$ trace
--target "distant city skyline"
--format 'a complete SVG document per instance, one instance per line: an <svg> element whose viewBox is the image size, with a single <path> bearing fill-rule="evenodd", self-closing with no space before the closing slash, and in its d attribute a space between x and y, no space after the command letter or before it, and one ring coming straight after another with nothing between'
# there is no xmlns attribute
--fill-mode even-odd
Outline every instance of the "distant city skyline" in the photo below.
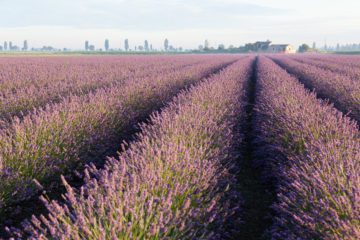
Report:
<svg viewBox="0 0 360 240"><path fill-rule="evenodd" d="M276 43L289 43L295 46L305 43L310 45L316 41L318 48L325 44L334 46L338 43L360 43L360 18L358 12L360 8L360 1L354 0L337 1L333 0L322 0L312 1L308 0L298 1L275 0L270 2L263 0L244 1L228 0L181 0L65 0L60 1L50 0L34 0L30 2L23 0L1 1L2 11L0 18L0 46L5 41L11 41L21 48L25 38L29 43L29 47L40 48L45 45L50 45L57 48L83 49L85 40L89 41L98 48L104 48L104 40L109 39L110 48L124 48L124 40L129 38L129 46L133 49L135 45L143 45L146 39L157 49L163 48L163 42L166 37L174 47L195 48L208 38L210 46L216 47L220 44L238 46L250 42L269 39Z"/></svg>

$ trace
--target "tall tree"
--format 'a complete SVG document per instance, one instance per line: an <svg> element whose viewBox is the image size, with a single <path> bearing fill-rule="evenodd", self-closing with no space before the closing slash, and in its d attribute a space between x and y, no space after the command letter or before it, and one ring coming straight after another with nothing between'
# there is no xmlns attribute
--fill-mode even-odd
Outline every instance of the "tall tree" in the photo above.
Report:
<svg viewBox="0 0 360 240"><path fill-rule="evenodd" d="M299 47L298 51L302 53L307 52L310 50L310 47L306 44L305 43L300 46Z"/></svg>
<svg viewBox="0 0 360 240"><path fill-rule="evenodd" d="M8 48L8 44L6 40L4 43L4 50L7 50Z"/></svg>
<svg viewBox="0 0 360 240"><path fill-rule="evenodd" d="M129 49L129 43L128 39L125 39L124 43L124 47L127 52Z"/></svg>
<svg viewBox="0 0 360 240"><path fill-rule="evenodd" d="M337 42L336 51L340 51L340 44L338 43Z"/></svg>
<svg viewBox="0 0 360 240"><path fill-rule="evenodd" d="M107 38L105 41L104 48L105 46L105 51L108 51L109 49L109 41Z"/></svg>
<svg viewBox="0 0 360 240"><path fill-rule="evenodd" d="M312 48L315 50L316 50L316 42L313 42Z"/></svg>
<svg viewBox="0 0 360 240"><path fill-rule="evenodd" d="M24 40L23 45L23 49L21 50L26 51L28 50L28 44L27 40Z"/></svg>
<svg viewBox="0 0 360 240"><path fill-rule="evenodd" d="M165 39L164 44L165 51L168 51L169 45L169 40L167 39Z"/></svg>
<svg viewBox="0 0 360 240"><path fill-rule="evenodd" d="M147 40L145 40L144 43L144 47L145 51L149 51L149 44Z"/></svg>
<svg viewBox="0 0 360 240"><path fill-rule="evenodd" d="M85 41L85 51L88 51L89 49L89 41Z"/></svg>
<svg viewBox="0 0 360 240"><path fill-rule="evenodd" d="M209 50L209 41L207 40L205 40L204 45L204 50Z"/></svg>

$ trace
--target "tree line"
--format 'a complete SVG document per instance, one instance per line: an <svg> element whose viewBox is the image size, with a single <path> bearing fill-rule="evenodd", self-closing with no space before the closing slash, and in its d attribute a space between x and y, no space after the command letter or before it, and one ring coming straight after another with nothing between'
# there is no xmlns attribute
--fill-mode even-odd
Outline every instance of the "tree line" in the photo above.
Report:
<svg viewBox="0 0 360 240"><path fill-rule="evenodd" d="M144 40L144 44L142 45L135 45L132 50L130 47L129 40L130 39L125 39L124 42L124 50L126 51L130 51L134 50L135 51L144 51L148 52L152 51L156 51L157 50L153 48L153 46L148 40ZM166 38L164 41L163 46L165 51L183 51L182 47L175 48L174 46L170 45L169 40ZM87 40L86 39L84 49L85 47L85 51L94 51L98 50L102 51L102 48L100 48L96 49L95 45L92 44ZM105 39L104 44L104 50L107 51L111 51L109 39Z"/></svg>

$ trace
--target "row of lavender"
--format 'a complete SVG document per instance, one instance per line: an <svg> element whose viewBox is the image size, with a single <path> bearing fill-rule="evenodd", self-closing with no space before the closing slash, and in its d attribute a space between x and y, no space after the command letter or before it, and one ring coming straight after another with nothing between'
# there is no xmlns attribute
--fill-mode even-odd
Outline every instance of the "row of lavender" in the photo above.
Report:
<svg viewBox="0 0 360 240"><path fill-rule="evenodd" d="M0 130L0 210L6 205L33 196L37 191L33 179L37 179L41 184L48 185L53 182L52 178L71 169L88 160L88 156L101 158L108 147L119 144L118 137L138 121L160 107L183 88L197 82L202 78L227 65L234 60L230 57L220 57L215 59L209 59L204 63L158 75L152 75L135 79L128 84L107 89L102 89L84 96L74 96L60 103L49 105L45 110L37 110L24 117L22 120L16 119L6 128Z"/></svg>
<svg viewBox="0 0 360 240"><path fill-rule="evenodd" d="M358 68L360 67L360 60L359 56L353 55L355 56L347 55L349 56L343 55L323 55L318 54L314 55L307 55L307 58L316 60L324 62L328 62L333 63L340 64L344 66L348 66Z"/></svg>
<svg viewBox="0 0 360 240"><path fill-rule="evenodd" d="M292 77L269 59L260 57L258 67L257 108L256 114L257 140L263 147L259 153L260 163L264 165L268 176L276 178L278 198L274 206L276 213L276 218L271 232L273 239L360 239L360 197L359 193L360 181L360 134L356 123L325 102L317 99L315 94L304 89L297 79Z"/></svg>
<svg viewBox="0 0 360 240"><path fill-rule="evenodd" d="M345 77L350 78L356 81L360 81L360 66L358 67L350 66L345 64L341 62L335 62L327 61L327 58L322 58L320 59L308 56L306 57L300 56L296 56L292 58L300 62L322 68L326 70L328 70L334 73L339 74L345 75Z"/></svg>
<svg viewBox="0 0 360 240"><path fill-rule="evenodd" d="M323 69L323 68L308 64L296 61L288 57L278 56L272 56L272 58L289 72L296 75L308 88L315 89L318 95L322 98L328 99L341 111L354 119L360 123L360 80L345 76L343 73L337 73L333 71Z"/></svg>
<svg viewBox="0 0 360 240"><path fill-rule="evenodd" d="M24 228L30 239L199 239L219 239L218 232L223 230L222 224L233 211L227 205L227 187L234 183L234 176L228 171L237 155L233 148L242 139L232 133L235 126L244 114L242 100L244 96L244 87L251 73L252 59L247 58L232 65L196 87L182 93L160 113L152 114L151 123L142 126L142 133L138 135L138 140L130 144L129 149L122 153L118 159L112 158L108 160L104 169L99 170L92 166L85 171L86 184L78 191L63 181L67 189L65 204L43 199L50 213L48 216L34 217Z"/></svg>
<svg viewBox="0 0 360 240"><path fill-rule="evenodd" d="M14 116L20 116L26 114L34 108L44 107L47 104L62 101L64 97L70 97L73 95L83 95L101 88L110 88L116 85L126 84L134 79L150 75L154 76L168 72L205 61L204 57L190 57L186 59L182 57L92 57L67 58L61 57L34 58L31 57L27 58L0 58L0 120L10 120Z"/></svg>

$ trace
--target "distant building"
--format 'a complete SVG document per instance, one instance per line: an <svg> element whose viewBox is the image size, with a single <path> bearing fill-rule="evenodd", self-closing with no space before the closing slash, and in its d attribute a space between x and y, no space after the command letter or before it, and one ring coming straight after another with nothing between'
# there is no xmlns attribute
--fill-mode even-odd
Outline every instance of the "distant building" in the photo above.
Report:
<svg viewBox="0 0 360 240"><path fill-rule="evenodd" d="M294 47L289 44L273 44L268 47L267 52L274 53L282 53L287 54L296 53L296 51Z"/></svg>

